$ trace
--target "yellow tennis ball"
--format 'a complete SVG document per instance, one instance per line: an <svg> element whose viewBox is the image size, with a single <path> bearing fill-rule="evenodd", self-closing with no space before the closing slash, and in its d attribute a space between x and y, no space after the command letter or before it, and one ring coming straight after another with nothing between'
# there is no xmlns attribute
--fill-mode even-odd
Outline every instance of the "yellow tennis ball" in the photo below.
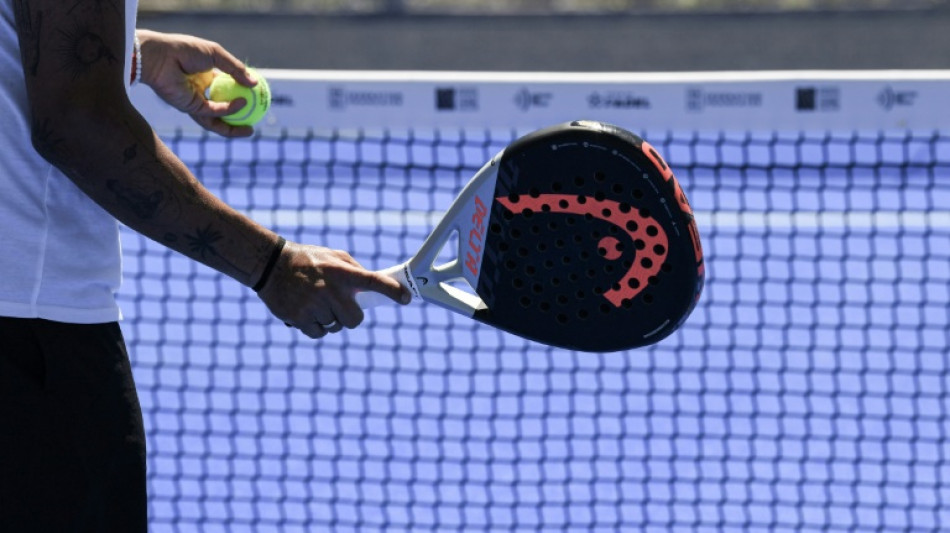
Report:
<svg viewBox="0 0 950 533"><path fill-rule="evenodd" d="M232 114L222 117L223 121L229 124L240 126L246 125L251 126L256 124L266 115L271 103L271 93L267 82L254 68L248 68L249 71L258 82L252 89L241 85L228 74L220 73L213 80L209 88L209 96L211 100L218 102L229 102L239 98L244 98L247 103L242 109Z"/></svg>

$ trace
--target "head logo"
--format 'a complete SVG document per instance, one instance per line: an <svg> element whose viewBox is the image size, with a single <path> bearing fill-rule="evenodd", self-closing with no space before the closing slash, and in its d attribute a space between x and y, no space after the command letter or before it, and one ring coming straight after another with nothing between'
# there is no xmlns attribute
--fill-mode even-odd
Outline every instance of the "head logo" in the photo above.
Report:
<svg viewBox="0 0 950 533"><path fill-rule="evenodd" d="M610 289L603 292L602 296L617 308L621 307L624 301L632 299L647 287L652 277L658 274L667 255L668 237L664 230L653 217L642 215L638 210L609 199L599 200L593 197L561 194L540 194L535 196L529 195L512 195L505 197L497 197L496 201L514 214L530 215L535 212L560 213L587 216L609 222L621 230L617 235L626 234L637 255L637 259L619 281ZM607 260L618 260L622 255L623 245L613 236L603 236L597 243L598 252Z"/></svg>

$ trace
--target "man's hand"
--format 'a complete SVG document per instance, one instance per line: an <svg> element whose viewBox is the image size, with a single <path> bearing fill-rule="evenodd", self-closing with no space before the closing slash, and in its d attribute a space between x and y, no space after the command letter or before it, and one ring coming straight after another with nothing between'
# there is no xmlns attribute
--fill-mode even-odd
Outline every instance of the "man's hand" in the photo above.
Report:
<svg viewBox="0 0 950 533"><path fill-rule="evenodd" d="M346 252L317 246L299 245L288 241L273 271L258 295L276 317L297 328L311 338L318 338L345 328L354 328L362 322L365 315L354 299L358 291L372 291L381 293L398 303L405 304L411 301L411 293L390 277L366 270Z"/></svg>
<svg viewBox="0 0 950 533"><path fill-rule="evenodd" d="M142 82L152 88L158 96L177 109L188 114L200 125L208 130L227 137L245 137L254 133L251 126L233 126L225 123L220 118L241 109L245 103L243 98L227 103L211 102L204 96L214 77L214 67L230 75L239 83L252 88L258 82L250 76L245 65L217 43L187 35L169 34L140 29L136 32L141 44Z"/></svg>

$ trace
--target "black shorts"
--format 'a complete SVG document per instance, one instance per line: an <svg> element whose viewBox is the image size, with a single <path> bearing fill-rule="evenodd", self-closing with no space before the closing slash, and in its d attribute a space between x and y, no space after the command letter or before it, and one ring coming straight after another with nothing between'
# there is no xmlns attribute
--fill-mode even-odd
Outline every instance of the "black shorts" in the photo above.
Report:
<svg viewBox="0 0 950 533"><path fill-rule="evenodd" d="M142 415L122 334L116 323L88 325L60 323L37 319L0 318L0 531L41 533L76 532L146 532L147 526L146 467L145 442Z"/></svg>

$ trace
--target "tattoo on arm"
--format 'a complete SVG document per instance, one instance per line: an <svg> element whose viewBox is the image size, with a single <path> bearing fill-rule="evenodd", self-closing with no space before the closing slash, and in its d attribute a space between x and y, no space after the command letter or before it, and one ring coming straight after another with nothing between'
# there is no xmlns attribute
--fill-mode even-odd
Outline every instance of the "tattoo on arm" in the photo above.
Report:
<svg viewBox="0 0 950 533"><path fill-rule="evenodd" d="M122 165L127 168L116 169L120 177L106 180L105 185L117 201L139 219L150 221L161 213L166 213L177 221L181 214L181 203L172 190L162 181L163 169L153 150L139 140L134 140L121 151ZM127 122L126 127L134 138L134 128ZM140 152L144 155L144 159L139 159Z"/></svg>
<svg viewBox="0 0 950 533"><path fill-rule="evenodd" d="M77 26L69 30L59 30L61 41L59 50L62 57L62 68L71 75L74 80L86 73L100 61L104 61L111 65L117 63L117 59L100 35L83 26Z"/></svg>
<svg viewBox="0 0 950 533"><path fill-rule="evenodd" d="M107 179L104 184L116 201L138 219L145 221L152 221L160 215L168 217L172 220L177 220L181 214L181 203L172 190L163 183L161 166L156 160L150 164L147 160L141 165L119 171L120 178ZM138 145L133 143L123 151L123 164L127 164L135 159Z"/></svg>
<svg viewBox="0 0 950 533"><path fill-rule="evenodd" d="M204 222L188 215L188 206L202 204L203 200L191 186L181 188L163 183L161 170L151 165L161 165L158 161L147 156L152 153L148 145L136 142L123 149L124 164L136 159L140 153L145 156L145 161L127 171L121 171L123 178L106 180L105 185L115 201L139 221L145 222L158 232L152 233L167 245L215 267L227 265L229 271L249 275L247 268L235 263L224 248L235 238L247 238L244 234L224 220L220 222L226 226L227 233L216 225L216 221ZM201 224L192 232L173 230L175 226L188 223Z"/></svg>
<svg viewBox="0 0 950 533"><path fill-rule="evenodd" d="M29 2L25 0L16 0L14 6L17 27L21 38L21 60L26 73L36 77L39 63L40 55L41 34L43 19L43 11L37 11L34 15L30 10Z"/></svg>
<svg viewBox="0 0 950 533"><path fill-rule="evenodd" d="M38 152L49 158L58 159L62 159L63 151L65 148L63 139L57 136L47 117L41 120L34 118L31 130L31 139Z"/></svg>
<svg viewBox="0 0 950 533"><path fill-rule="evenodd" d="M184 234L190 251L203 259L207 259L210 256L218 256L218 252L215 248L215 244L223 238L222 234L218 231L214 229L209 224L202 228L197 228L194 234Z"/></svg>
<svg viewBox="0 0 950 533"><path fill-rule="evenodd" d="M134 143L129 146L123 151L123 164L126 164L136 158L138 145L137 143Z"/></svg>
<svg viewBox="0 0 950 533"><path fill-rule="evenodd" d="M212 227L211 222L202 228L197 228L193 234L185 233L184 237L187 244L188 248L192 255L209 264L217 262L221 262L229 266L229 268L245 275L251 274L239 265L234 263L219 253L217 246L224 238L222 232Z"/></svg>
<svg viewBox="0 0 950 533"><path fill-rule="evenodd" d="M106 186L115 196L117 200L140 219L148 220L153 219L161 208L165 198L164 192L160 190L149 190L142 187L136 183L125 183L119 180L112 179L106 181Z"/></svg>
<svg viewBox="0 0 950 533"><path fill-rule="evenodd" d="M64 139L57 134L55 129L48 118L38 119L34 118L31 130L31 140L37 152L67 175L73 177L78 175L78 171L71 162L69 149Z"/></svg>
<svg viewBox="0 0 950 533"><path fill-rule="evenodd" d="M74 10L82 6L84 7L91 3L92 4L92 8L96 13L101 14L105 8L110 8L118 14L120 13L117 5L114 0L78 0L69 9L66 13L72 14Z"/></svg>

